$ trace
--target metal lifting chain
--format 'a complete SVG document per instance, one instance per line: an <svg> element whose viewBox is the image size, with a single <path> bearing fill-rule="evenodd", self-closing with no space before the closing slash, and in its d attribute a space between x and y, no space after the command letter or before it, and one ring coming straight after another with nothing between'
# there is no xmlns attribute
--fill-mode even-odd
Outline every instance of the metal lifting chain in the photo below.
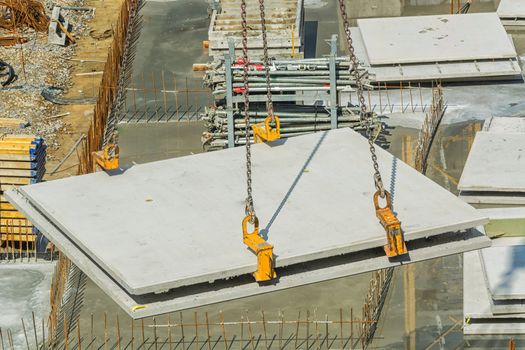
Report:
<svg viewBox="0 0 525 350"><path fill-rule="evenodd" d="M241 11L242 33L242 44L243 66L243 82L244 88L243 92L244 98L244 114L245 128L246 142L245 146L246 150L246 169L247 191L247 196L245 202L245 214L251 216L251 223L253 223L256 217L252 193L251 153L250 132L251 129L249 114L249 92L248 73L249 69L248 52L248 32L246 15L246 0L241 0Z"/></svg>
<svg viewBox="0 0 525 350"><path fill-rule="evenodd" d="M367 129L367 134L370 152L374 170L374 179L376 191L378 191L381 198L384 198L386 194L379 169L372 130L372 114L367 109L363 91L363 84L358 69L358 64L352 38L346 9L345 0L339 0L340 9L349 50L351 63L350 68L351 73L354 77L357 87L357 91L361 112L361 120L365 122Z"/></svg>
<svg viewBox="0 0 525 350"><path fill-rule="evenodd" d="M261 25L263 45L263 62L265 69L265 78L266 82L267 96L266 107L269 115L274 122L274 116L272 96L271 90L270 79L270 72L268 52L267 35L265 17L265 11L264 0L259 0L259 7L260 11Z"/></svg>

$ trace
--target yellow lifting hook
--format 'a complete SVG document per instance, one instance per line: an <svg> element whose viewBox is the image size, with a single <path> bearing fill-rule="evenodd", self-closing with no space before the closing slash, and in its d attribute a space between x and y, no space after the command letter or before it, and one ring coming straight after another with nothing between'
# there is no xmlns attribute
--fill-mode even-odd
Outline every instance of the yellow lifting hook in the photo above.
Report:
<svg viewBox="0 0 525 350"><path fill-rule="evenodd" d="M263 122L252 125L252 128L254 136L254 142L258 143L276 140L280 138L280 119L276 116L273 117L269 116ZM275 121L275 128L272 128L270 124L273 121Z"/></svg>
<svg viewBox="0 0 525 350"><path fill-rule="evenodd" d="M119 149L117 145L113 144L109 144L103 148L103 150L97 152L93 152L94 164L94 168L95 166L94 172L96 169L96 165L98 165L105 171L117 169L119 168Z"/></svg>
<svg viewBox="0 0 525 350"><path fill-rule="evenodd" d="M378 202L380 191L376 191L373 198L377 217L387 233L387 243L384 247L385 252L388 257L395 257L409 253L408 252L401 228L401 223L397 218L392 209L391 200L391 196L388 191L384 191L385 195L386 203L385 207L381 208Z"/></svg>
<svg viewBox="0 0 525 350"><path fill-rule="evenodd" d="M247 227L248 223L252 221L252 215L248 215L242 220L243 241L257 256L257 270L252 274L257 282L262 282L271 280L277 277L274 267L273 260L273 246L263 239L259 234L259 220L255 215L253 218L254 229L252 233L248 233L248 229Z"/></svg>

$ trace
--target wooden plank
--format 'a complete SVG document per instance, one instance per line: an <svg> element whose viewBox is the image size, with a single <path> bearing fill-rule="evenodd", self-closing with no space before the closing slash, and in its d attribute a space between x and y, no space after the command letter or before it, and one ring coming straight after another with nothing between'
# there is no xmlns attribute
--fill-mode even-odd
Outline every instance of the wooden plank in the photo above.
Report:
<svg viewBox="0 0 525 350"><path fill-rule="evenodd" d="M26 242L26 241L32 243L36 241L37 237L37 235L30 233L21 233L23 234L13 233L9 232L9 233L0 233L1 241L6 241L10 242L11 241Z"/></svg>
<svg viewBox="0 0 525 350"><path fill-rule="evenodd" d="M0 153L0 160L15 161L33 161L44 154L45 154L44 150L40 150L36 151L38 152L32 154L26 151L27 152L13 153Z"/></svg>
<svg viewBox="0 0 525 350"><path fill-rule="evenodd" d="M6 227L9 229L14 228L18 229L18 227L31 227L33 226L31 222L29 220L25 219L14 219L0 218L0 226L2 227ZM16 229L15 232L17 232Z"/></svg>
<svg viewBox="0 0 525 350"><path fill-rule="evenodd" d="M27 120L16 118L0 118L0 128L23 128L27 126L28 124Z"/></svg>
<svg viewBox="0 0 525 350"><path fill-rule="evenodd" d="M0 210L16 210L16 209L13 205L8 202L0 202Z"/></svg>
<svg viewBox="0 0 525 350"><path fill-rule="evenodd" d="M0 176L0 181L2 184L13 185L27 185L36 183L40 181L42 177L27 177L29 178L23 177L10 177Z"/></svg>
<svg viewBox="0 0 525 350"><path fill-rule="evenodd" d="M9 134L3 134L5 135L0 135L0 142L3 141L21 141L19 142L26 141L32 141L39 138L34 135L27 135Z"/></svg>
<svg viewBox="0 0 525 350"><path fill-rule="evenodd" d="M0 169L36 169L38 165L44 163L41 161L6 161L0 160Z"/></svg>
<svg viewBox="0 0 525 350"><path fill-rule="evenodd" d="M0 217L8 219L22 219L26 220L26 218L23 214L19 212L15 209L16 210L1 210L0 213Z"/></svg>
<svg viewBox="0 0 525 350"><path fill-rule="evenodd" d="M35 234L33 233L34 229L33 226L20 226L12 227L0 226L0 233L8 233L15 232L13 233L31 234Z"/></svg>
<svg viewBox="0 0 525 350"><path fill-rule="evenodd" d="M41 168L35 170L31 169L12 169L0 168L0 177L19 177L30 178L39 176L39 175L45 171L45 168L41 167Z"/></svg>

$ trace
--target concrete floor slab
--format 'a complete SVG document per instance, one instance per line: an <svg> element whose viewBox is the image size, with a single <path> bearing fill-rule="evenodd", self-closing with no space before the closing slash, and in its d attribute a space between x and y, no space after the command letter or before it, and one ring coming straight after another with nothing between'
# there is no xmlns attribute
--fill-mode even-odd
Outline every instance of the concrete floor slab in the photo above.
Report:
<svg viewBox="0 0 525 350"><path fill-rule="evenodd" d="M497 9L497 13L500 18L512 19L519 18L525 18L525 2L521 0L501 0L499 5Z"/></svg>
<svg viewBox="0 0 525 350"><path fill-rule="evenodd" d="M352 31L356 53L362 63L375 78L376 82L397 82L401 81L408 82L440 80L447 81L467 81L499 79L522 80L522 73L518 58L484 61L472 60L468 61L438 62L425 63L425 62L389 65L375 65L371 64L360 29L355 26Z"/></svg>
<svg viewBox="0 0 525 350"><path fill-rule="evenodd" d="M262 286L254 282L251 277L245 276L216 282L212 284L207 283L176 289L164 294L131 295L100 267L89 255L84 252L54 224L48 220L37 208L23 203L27 200L19 193L13 192L10 199L19 206L23 206L27 209L26 214L34 222L39 222L41 231L76 265L129 315L134 319L158 315L200 306L257 295L362 273L389 267L416 262L483 248L490 246L491 242L483 233L481 228L457 233L448 233L428 238L423 238L408 242L410 261L393 261L388 259L380 247L285 268L278 268L279 283Z"/></svg>
<svg viewBox="0 0 525 350"><path fill-rule="evenodd" d="M489 131L493 133L525 133L525 118L521 117L492 117L484 122L483 127L483 131Z"/></svg>
<svg viewBox="0 0 525 350"><path fill-rule="evenodd" d="M501 302L493 300L489 292L485 276L479 251L468 252L463 254L463 310L465 319L503 319L511 317L514 318L525 318L525 309L522 309L516 300L511 303Z"/></svg>
<svg viewBox="0 0 525 350"><path fill-rule="evenodd" d="M245 186L244 148L226 150L134 166L121 174L112 176L102 172L23 187L18 192L57 226L131 294L142 294L238 276L256 271L256 256L242 243L240 226L244 211ZM276 268L382 246L387 243L385 234L375 215L372 200L374 189L370 156L366 139L350 129L341 129L256 145L253 149L253 166L255 202L263 235L275 246ZM402 223L407 241L486 224L488 220L467 204L382 149L377 149L378 159L386 186L394 195L394 206ZM27 208L19 207L25 213Z"/></svg>
<svg viewBox="0 0 525 350"><path fill-rule="evenodd" d="M494 312L494 308L502 306L499 301L496 301L491 298L486 282L482 265L481 256L482 252L493 249L493 246L477 252L475 251L464 253L463 267L464 269L464 300L463 304L465 321L463 331L467 335L498 334L525 334L525 310L522 308L512 308L507 304L507 312L498 314Z"/></svg>
<svg viewBox="0 0 525 350"><path fill-rule="evenodd" d="M516 245L512 246L496 246L483 250L481 254L484 271L490 293L493 299L497 300L518 299L525 299L525 263L525 245Z"/></svg>
<svg viewBox="0 0 525 350"><path fill-rule="evenodd" d="M477 210L491 220L508 220L521 219L525 219L525 207L501 207L497 208L482 208Z"/></svg>
<svg viewBox="0 0 525 350"><path fill-rule="evenodd" d="M498 203L503 197L504 203L519 204L525 200L525 178L523 174L525 170L525 138L523 133L495 133L482 131L477 133L457 187L461 191L460 196L473 203Z"/></svg>
<svg viewBox="0 0 525 350"><path fill-rule="evenodd" d="M442 15L363 19L357 21L363 37L370 63L374 65L460 61L512 58L518 56L507 34L498 17L495 13L478 13L458 16L454 15ZM485 45L490 41L492 45Z"/></svg>

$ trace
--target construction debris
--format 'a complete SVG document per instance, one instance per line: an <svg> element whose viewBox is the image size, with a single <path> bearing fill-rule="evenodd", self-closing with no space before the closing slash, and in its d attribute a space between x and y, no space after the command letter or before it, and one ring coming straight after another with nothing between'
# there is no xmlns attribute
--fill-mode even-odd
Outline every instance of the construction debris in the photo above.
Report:
<svg viewBox="0 0 525 350"><path fill-rule="evenodd" d="M1 60L0 61L0 77L6 77L4 81L3 80L0 84L4 87L14 82L17 78L17 76L12 66L5 62Z"/></svg>
<svg viewBox="0 0 525 350"><path fill-rule="evenodd" d="M48 36L48 43L62 46L66 46L68 38L71 43L75 43L75 39L71 33L70 24L68 20L64 18L61 14L61 7L55 6L53 9L49 25Z"/></svg>
<svg viewBox="0 0 525 350"><path fill-rule="evenodd" d="M0 28L11 30L26 27L32 28L38 32L43 32L47 31L49 21L43 3L37 0L26 0L22 1L18 0L0 0L0 8L8 9L3 16L0 14Z"/></svg>

